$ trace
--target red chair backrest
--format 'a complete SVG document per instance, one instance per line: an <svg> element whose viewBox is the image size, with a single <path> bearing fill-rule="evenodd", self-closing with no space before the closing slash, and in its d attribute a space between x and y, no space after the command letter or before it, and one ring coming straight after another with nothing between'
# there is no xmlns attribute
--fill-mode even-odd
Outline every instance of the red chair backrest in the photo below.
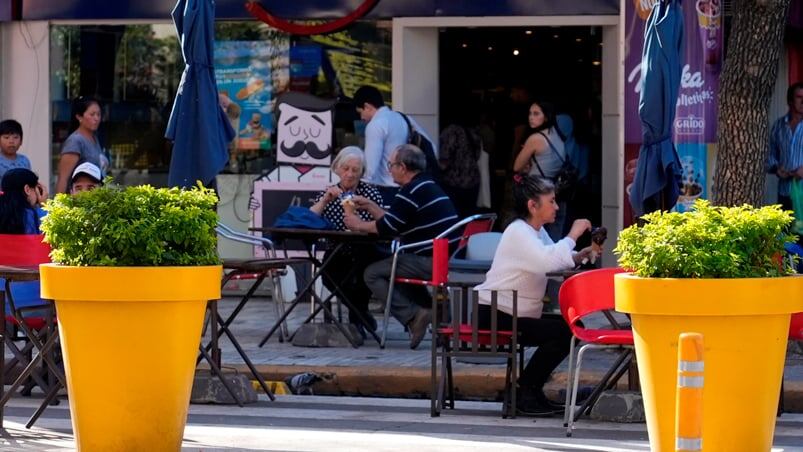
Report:
<svg viewBox="0 0 803 452"><path fill-rule="evenodd" d="M583 317L591 313L615 308L614 283L614 275L625 271L620 268L602 268L583 272L570 277L562 284L559 293L559 302L562 316L573 330L577 321Z"/></svg>
<svg viewBox="0 0 803 452"><path fill-rule="evenodd" d="M803 313L796 313L792 314L790 323L789 340L803 341Z"/></svg>
<svg viewBox="0 0 803 452"><path fill-rule="evenodd" d="M49 254L51 250L49 244L43 242L44 235L38 234L0 234L0 265L34 265L50 262Z"/></svg>
<svg viewBox="0 0 803 452"><path fill-rule="evenodd" d="M467 246L469 238L470 237L475 234L483 232L490 232L493 226L494 220L493 218L482 218L470 222L466 224L463 230L457 249L460 250Z"/></svg>
<svg viewBox="0 0 803 452"><path fill-rule="evenodd" d="M441 285L446 283L448 279L449 243L448 238L437 238L433 240L433 263L431 284L436 286Z"/></svg>

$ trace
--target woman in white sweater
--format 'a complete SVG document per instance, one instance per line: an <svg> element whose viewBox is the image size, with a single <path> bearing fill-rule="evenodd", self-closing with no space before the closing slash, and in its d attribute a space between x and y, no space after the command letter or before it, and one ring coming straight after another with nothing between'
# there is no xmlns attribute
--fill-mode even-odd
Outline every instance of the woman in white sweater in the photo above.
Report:
<svg viewBox="0 0 803 452"><path fill-rule="evenodd" d="M577 219L566 237L554 243L543 226L554 221L558 209L553 184L548 180L526 175L515 175L513 193L514 208L517 218L505 229L484 283L476 287L479 292L478 322L481 328L491 328L491 299L490 290L497 289L498 328L509 330L512 326L512 290L518 290L518 327L521 345L538 347L518 380L517 410L523 415L551 415L561 411L563 407L548 400L543 392L543 387L553 371L569 353L572 334L563 319L559 317L542 318L543 299L547 282L546 273L574 268L592 253L590 246L578 252L573 251L578 238L592 227L587 219Z"/></svg>

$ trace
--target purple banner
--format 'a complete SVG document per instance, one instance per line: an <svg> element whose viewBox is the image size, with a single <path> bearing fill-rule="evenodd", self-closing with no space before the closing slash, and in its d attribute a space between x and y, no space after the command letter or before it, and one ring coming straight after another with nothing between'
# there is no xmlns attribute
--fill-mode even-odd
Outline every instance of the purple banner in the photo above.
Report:
<svg viewBox="0 0 803 452"><path fill-rule="evenodd" d="M677 143L711 143L716 141L718 87L723 55L723 20L720 0L687 0L682 3L684 19L684 53L682 59L682 73L674 128L673 141ZM641 125L638 114L639 95L642 75L641 61L646 21L656 0L627 0L626 5L625 94L625 143L641 143Z"/></svg>

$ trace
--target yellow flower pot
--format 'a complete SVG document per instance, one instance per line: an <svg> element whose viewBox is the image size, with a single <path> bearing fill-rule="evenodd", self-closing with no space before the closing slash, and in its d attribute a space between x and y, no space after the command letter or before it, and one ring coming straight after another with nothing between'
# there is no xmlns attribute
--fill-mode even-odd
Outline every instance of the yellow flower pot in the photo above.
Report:
<svg viewBox="0 0 803 452"><path fill-rule="evenodd" d="M654 452L675 451L675 400L677 377L678 335L683 332L702 332L704 339L704 371L702 445L706 452L750 452L769 451L772 443L791 313L803 311L803 277L740 279L678 279L642 278L629 274L615 275L616 310L631 315L651 448Z"/></svg>
<svg viewBox="0 0 803 452"><path fill-rule="evenodd" d="M218 266L174 267L72 267L53 264L40 265L42 297L55 300L67 382L72 423L77 449L81 451L179 451L181 446L207 300L219 299L222 268Z"/></svg>

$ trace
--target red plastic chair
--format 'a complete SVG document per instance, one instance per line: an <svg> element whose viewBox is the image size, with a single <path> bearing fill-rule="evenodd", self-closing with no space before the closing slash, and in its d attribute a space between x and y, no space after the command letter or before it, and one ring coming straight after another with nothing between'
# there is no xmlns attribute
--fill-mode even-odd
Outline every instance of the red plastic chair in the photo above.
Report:
<svg viewBox="0 0 803 452"><path fill-rule="evenodd" d="M789 339L795 341L803 341L803 313L796 313L791 316L790 324Z"/></svg>
<svg viewBox="0 0 803 452"><path fill-rule="evenodd" d="M566 436L571 436L574 422L585 412L590 410L603 389L613 385L626 371L633 353L633 333L630 328L622 329L609 312L615 309L614 286L614 275L625 271L618 268L604 268L580 273L567 279L560 288L559 299L561 313L573 333L569 358L566 397L566 410L564 416L564 424L567 428ZM581 408L575 416L575 408L582 357L585 351L591 348L618 348L622 350L614 364L608 371ZM580 321L584 317L594 313L604 313L611 323L612 328L604 329L585 328ZM575 346L578 340L584 343L575 356Z"/></svg>
<svg viewBox="0 0 803 452"><path fill-rule="evenodd" d="M12 385L2 401L4 403L12 392L30 376L32 381L28 381L23 388L23 394L29 393L34 381L46 392L45 399L26 425L29 429L50 402L55 399L57 392L64 384L63 374L49 355L51 349L57 343L58 337L54 307L39 298L38 283L14 283L14 293L9 281L4 281L3 288L10 312L5 315L5 321L13 327L13 334L6 334L4 340L14 355L9 364L14 365L18 362L26 369ZM43 242L43 235L30 235L0 234L0 265L19 266L30 266L50 262L50 246ZM43 359L45 367L50 369L50 373L41 375L31 368ZM44 317L38 313L32 315L25 315L30 310L45 311ZM24 341L25 345L20 350L14 342ZM40 349L36 357L31 356L34 348ZM45 382L46 377L52 380L51 376L56 377L57 381Z"/></svg>

